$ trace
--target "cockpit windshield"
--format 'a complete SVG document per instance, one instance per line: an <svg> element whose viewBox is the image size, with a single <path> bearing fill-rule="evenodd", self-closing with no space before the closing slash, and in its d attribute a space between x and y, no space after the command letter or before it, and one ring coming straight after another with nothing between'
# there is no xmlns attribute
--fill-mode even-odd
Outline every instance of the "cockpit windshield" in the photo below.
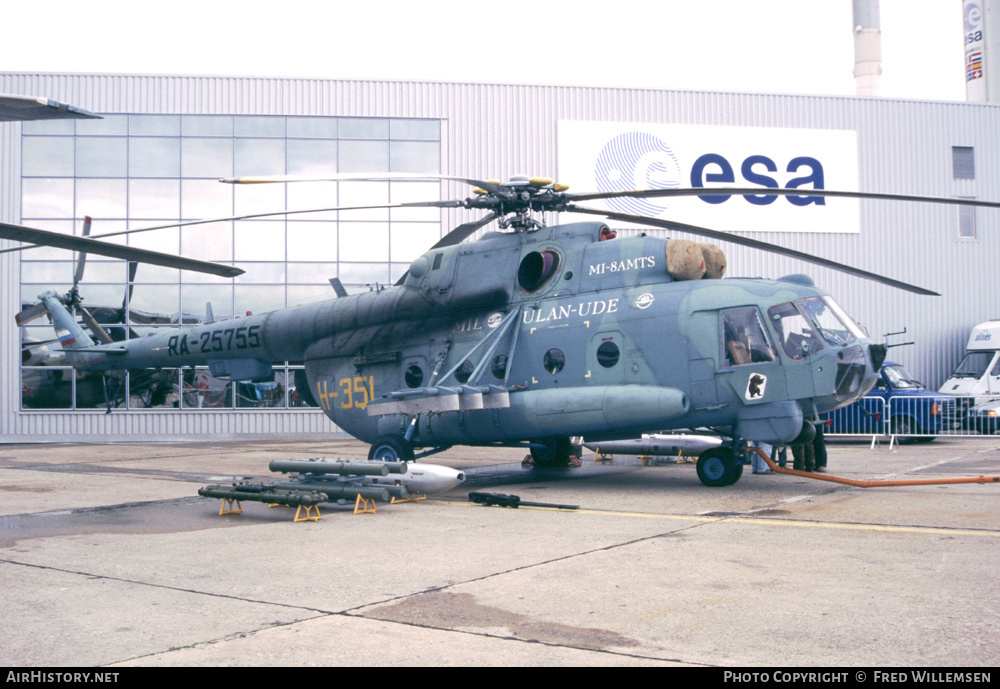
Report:
<svg viewBox="0 0 1000 689"><path fill-rule="evenodd" d="M836 346L846 345L858 338L864 336L863 332L831 298L818 296L799 299L798 303L802 310L809 318L812 324L829 344Z"/></svg>
<svg viewBox="0 0 1000 689"><path fill-rule="evenodd" d="M810 325L808 320L791 301L771 307L768 311L768 315L777 334L780 343L787 356L794 360L801 360L824 349L823 342Z"/></svg>
<svg viewBox="0 0 1000 689"><path fill-rule="evenodd" d="M952 375L953 378L967 377L977 379L983 376L992 360L994 355L994 351L971 351L966 353L964 358Z"/></svg>

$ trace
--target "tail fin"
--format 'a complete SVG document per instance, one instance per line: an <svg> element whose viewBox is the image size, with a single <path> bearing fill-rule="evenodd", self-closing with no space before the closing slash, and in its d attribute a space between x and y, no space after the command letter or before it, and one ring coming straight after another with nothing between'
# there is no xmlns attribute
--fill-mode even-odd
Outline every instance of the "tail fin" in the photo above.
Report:
<svg viewBox="0 0 1000 689"><path fill-rule="evenodd" d="M76 321L66 308L60 298L55 292L50 291L43 294L38 297L46 307L52 320L54 328L64 350L70 351L76 349L93 346L95 342Z"/></svg>

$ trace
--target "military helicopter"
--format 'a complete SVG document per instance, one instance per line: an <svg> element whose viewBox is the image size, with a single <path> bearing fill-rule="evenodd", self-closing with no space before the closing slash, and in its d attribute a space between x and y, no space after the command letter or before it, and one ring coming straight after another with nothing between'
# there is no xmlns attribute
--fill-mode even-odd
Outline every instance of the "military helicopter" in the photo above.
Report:
<svg viewBox="0 0 1000 689"><path fill-rule="evenodd" d="M707 196L707 188L574 193L548 179L517 177L505 183L438 175L476 187L470 198L390 205L480 209L486 215L455 228L415 261L396 285L348 296L342 287L330 301L191 327L125 342L95 343L64 307L70 299L51 292L40 295L74 368L97 371L207 365L214 376L246 381L270 377L273 362L302 362L310 392L323 412L345 431L371 445L369 458L390 461L426 456L455 445L527 447L536 466L563 466L570 460L575 435L597 442L668 430L709 428L728 439L722 446L704 451L697 464L700 481L713 487L738 481L744 467L736 452L744 439L780 445L811 440L819 415L859 400L874 384L886 352L831 297L803 274L773 279L723 278L726 260L716 246L649 236L620 237L603 221L544 226L536 214L567 211L728 241L786 255L921 294L934 292L859 269L745 237L679 223L582 206L582 202L614 197ZM808 194L997 206L983 201L808 189ZM239 269L169 256L125 257L233 276ZM32 229L3 224L0 237L43 243L49 238ZM57 235L59 246L101 253L98 241ZM759 195L760 189L711 188L712 194ZM294 182L286 177L228 179L229 183ZM427 175L349 177L353 179L428 179ZM803 196L805 189L768 189L769 193ZM499 229L464 242L496 219Z"/></svg>
<svg viewBox="0 0 1000 689"><path fill-rule="evenodd" d="M177 318L134 310L130 306L138 265L136 261L129 261L127 286L121 307L101 306L84 308L79 286L85 272L87 252L78 252L71 288L63 299L65 305L74 310L96 340L104 344L139 337L126 324L138 325L201 322L187 314L178 314ZM63 350L53 346L54 341L38 342L26 334L22 339L22 366L38 367L22 371L22 403L29 408L68 407L72 403L73 391L68 378L64 379L63 370L45 370L49 367L65 366L68 362ZM81 371L76 376L76 403L84 407L97 407L104 405L109 410L125 402L124 375L110 376ZM165 399L170 383L161 379L158 370L133 374L130 388L148 407ZM44 304L22 304L22 309L14 318L21 327L48 313ZM90 237L92 218L86 215L82 227L82 238Z"/></svg>

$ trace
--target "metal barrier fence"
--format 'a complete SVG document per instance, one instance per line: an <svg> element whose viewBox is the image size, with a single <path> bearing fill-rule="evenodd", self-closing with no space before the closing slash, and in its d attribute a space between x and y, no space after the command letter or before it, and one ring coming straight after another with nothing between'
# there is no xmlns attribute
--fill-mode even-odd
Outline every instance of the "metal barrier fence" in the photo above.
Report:
<svg viewBox="0 0 1000 689"><path fill-rule="evenodd" d="M938 436L963 437L1000 434L1000 395L983 395L964 397L939 394L924 396L891 396L887 398L875 395L864 397L856 403L830 413L825 433L831 436L873 436L873 443L879 436L888 436L894 441L908 440L929 441Z"/></svg>

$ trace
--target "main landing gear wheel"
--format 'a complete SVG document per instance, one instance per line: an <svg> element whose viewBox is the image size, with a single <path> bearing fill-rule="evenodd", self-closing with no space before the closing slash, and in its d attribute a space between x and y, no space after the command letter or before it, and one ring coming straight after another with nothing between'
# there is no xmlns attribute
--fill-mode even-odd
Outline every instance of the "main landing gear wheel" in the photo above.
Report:
<svg viewBox="0 0 1000 689"><path fill-rule="evenodd" d="M368 460L373 460L386 462L413 461L414 457L413 449L409 442L400 436L392 435L385 435L378 438L371 446L368 456Z"/></svg>
<svg viewBox="0 0 1000 689"><path fill-rule="evenodd" d="M698 477L705 486L718 487L734 484L741 476L743 471L743 464L737 460L735 455L730 449L723 447L708 450L700 455L696 466Z"/></svg>
<svg viewBox="0 0 1000 689"><path fill-rule="evenodd" d="M570 456L575 455L579 457L579 446L574 446L568 437L532 441L533 443L545 445L542 447L530 447L530 455L536 467L564 467L570 465Z"/></svg>

